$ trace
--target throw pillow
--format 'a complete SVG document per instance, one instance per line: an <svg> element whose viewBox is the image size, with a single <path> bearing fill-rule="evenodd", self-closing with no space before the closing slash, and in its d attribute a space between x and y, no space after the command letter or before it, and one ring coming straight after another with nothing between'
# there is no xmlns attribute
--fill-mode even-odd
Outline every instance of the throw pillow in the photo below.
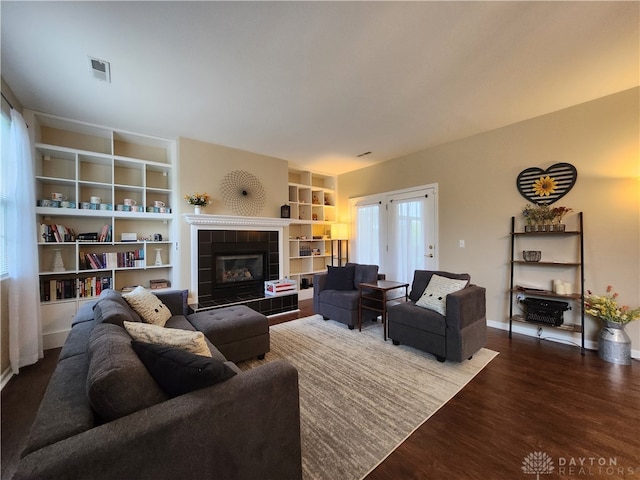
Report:
<svg viewBox="0 0 640 480"><path fill-rule="evenodd" d="M466 287L468 280L463 280L451 279L434 274L431 278L424 292L421 297L416 303L416 305L425 308L435 311L446 316L446 296L451 293L461 290Z"/></svg>
<svg viewBox="0 0 640 480"><path fill-rule="evenodd" d="M343 291L350 290L354 290L354 285L355 267L351 266L339 267L327 266L327 278L325 286L325 290L339 290Z"/></svg>
<svg viewBox="0 0 640 480"><path fill-rule="evenodd" d="M224 381L237 374L220 360L191 353L181 349L161 345L132 341L133 348L149 372L164 391L169 395L174 397Z"/></svg>
<svg viewBox="0 0 640 480"><path fill-rule="evenodd" d="M150 324L130 322L124 321L124 327L133 339L141 342L150 343L179 348L195 354L210 357L213 356L206 343L205 338L203 333L198 331L191 331L173 328L166 328Z"/></svg>
<svg viewBox="0 0 640 480"><path fill-rule="evenodd" d="M106 298L98 301L93 310L96 323L111 323L124 328L124 321L139 322L140 320L138 316L133 317L131 308L123 305L112 299Z"/></svg>
<svg viewBox="0 0 640 480"><path fill-rule="evenodd" d="M152 293L148 291L141 286L137 286L133 291L121 295L133 309L142 317L143 321L151 324L158 325L162 327L172 315L170 310Z"/></svg>

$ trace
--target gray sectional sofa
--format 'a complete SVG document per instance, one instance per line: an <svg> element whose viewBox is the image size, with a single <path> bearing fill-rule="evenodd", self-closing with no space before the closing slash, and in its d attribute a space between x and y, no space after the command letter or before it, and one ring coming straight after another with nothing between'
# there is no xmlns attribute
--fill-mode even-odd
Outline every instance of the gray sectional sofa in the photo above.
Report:
<svg viewBox="0 0 640 480"><path fill-rule="evenodd" d="M59 358L36 417L25 449L14 476L14 480L31 479L137 479L246 479L269 478L302 479L298 379L297 370L287 361L273 361L243 372L226 359L210 341L205 339L213 358L233 375L224 381L177 396L168 395L154 380L134 351L131 337L119 323L135 314L115 291L106 291L98 301L87 304L80 310ZM156 294L173 314L164 327L195 331L187 317L186 290ZM123 305L101 310L99 305L107 299ZM103 382L98 390L93 382Z"/></svg>

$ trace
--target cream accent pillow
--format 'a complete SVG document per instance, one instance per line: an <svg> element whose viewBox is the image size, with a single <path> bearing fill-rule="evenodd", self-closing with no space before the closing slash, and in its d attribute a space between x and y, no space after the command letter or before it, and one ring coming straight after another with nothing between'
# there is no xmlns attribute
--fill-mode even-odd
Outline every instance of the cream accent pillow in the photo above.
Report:
<svg viewBox="0 0 640 480"><path fill-rule="evenodd" d="M465 288L468 282L467 280L450 279L436 274L433 274L421 297L416 303L416 305L425 308L435 311L446 316L446 295L456 292Z"/></svg>
<svg viewBox="0 0 640 480"><path fill-rule="evenodd" d="M138 286L132 291L121 295L127 302L142 318L144 322L156 325L163 327L167 321L172 315L168 307L157 297L152 293L148 291L142 286Z"/></svg>
<svg viewBox="0 0 640 480"><path fill-rule="evenodd" d="M205 340L204 333L197 331L192 331L170 328L166 328L156 325L134 322L125 321L124 326L131 337L135 340L140 342L156 344L171 347L179 348L198 355L210 357L212 356L211 352Z"/></svg>

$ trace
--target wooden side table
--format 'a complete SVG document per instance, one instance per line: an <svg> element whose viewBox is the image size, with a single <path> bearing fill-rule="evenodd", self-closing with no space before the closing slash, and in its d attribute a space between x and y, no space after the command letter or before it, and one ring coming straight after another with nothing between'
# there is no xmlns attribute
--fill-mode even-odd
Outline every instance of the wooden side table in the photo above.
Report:
<svg viewBox="0 0 640 480"><path fill-rule="evenodd" d="M381 314L383 326L383 334L385 342L387 338L387 292L399 288L405 287L405 302L408 297L408 288L409 284L405 283L386 280L377 280L376 282L364 283L359 284L360 291L359 300L359 309L358 326L360 332L362 327L362 309L372 310ZM366 294L362 289L368 289L382 292L382 298ZM364 305L362 300L369 300L376 303L373 305Z"/></svg>

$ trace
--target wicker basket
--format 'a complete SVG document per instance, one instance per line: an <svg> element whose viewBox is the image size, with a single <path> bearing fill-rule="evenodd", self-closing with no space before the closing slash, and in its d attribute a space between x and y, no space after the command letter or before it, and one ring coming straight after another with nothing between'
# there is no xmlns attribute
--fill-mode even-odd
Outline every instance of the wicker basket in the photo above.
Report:
<svg viewBox="0 0 640 480"><path fill-rule="evenodd" d="M541 251L529 251L525 250L524 252L523 250L523 257L526 262L539 262L541 259Z"/></svg>

